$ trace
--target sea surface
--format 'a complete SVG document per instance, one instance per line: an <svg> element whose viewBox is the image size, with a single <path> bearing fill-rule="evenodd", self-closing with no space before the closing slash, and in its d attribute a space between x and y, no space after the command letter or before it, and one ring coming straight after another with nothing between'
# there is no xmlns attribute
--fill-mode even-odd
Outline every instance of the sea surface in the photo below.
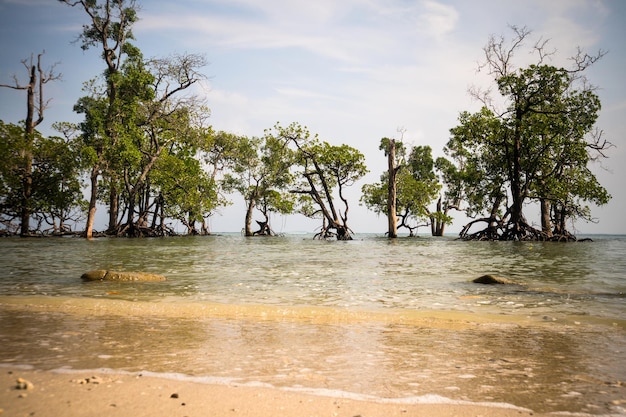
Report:
<svg viewBox="0 0 626 417"><path fill-rule="evenodd" d="M226 235L153 239L0 238L0 366L23 366L67 372L84 369L153 374L202 382L267 386L330 395L407 403L442 401L503 405L541 412L579 413L594 415L626 415L626 235L589 236L593 241L569 243L539 242L470 242L428 237L388 239L379 235L358 235L350 242L312 240L312 235L298 234L267 238ZM79 276L92 269L152 272L167 276L166 282L83 282ZM516 284L491 286L472 283L472 279L488 273L506 277Z"/></svg>

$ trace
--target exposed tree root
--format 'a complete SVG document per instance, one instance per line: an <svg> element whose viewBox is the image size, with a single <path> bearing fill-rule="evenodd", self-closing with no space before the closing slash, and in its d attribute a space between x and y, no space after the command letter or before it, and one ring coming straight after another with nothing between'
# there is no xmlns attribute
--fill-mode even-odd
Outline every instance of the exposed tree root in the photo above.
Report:
<svg viewBox="0 0 626 417"><path fill-rule="evenodd" d="M522 221L516 223L512 222L504 222L491 218L481 218L473 221L467 224L460 233L459 238L463 240L480 241L545 241L566 242L577 241L576 237L568 231L557 233L549 233L533 227ZM476 232L469 233L469 229L477 223L487 223L487 227Z"/></svg>

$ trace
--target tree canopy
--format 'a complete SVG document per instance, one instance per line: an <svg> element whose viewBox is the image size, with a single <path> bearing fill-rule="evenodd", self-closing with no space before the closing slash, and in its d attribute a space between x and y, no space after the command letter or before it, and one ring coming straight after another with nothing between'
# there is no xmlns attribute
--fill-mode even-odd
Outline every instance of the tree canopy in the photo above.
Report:
<svg viewBox="0 0 626 417"><path fill-rule="evenodd" d="M334 236L339 240L351 240L352 232L348 224L349 203L345 194L346 188L351 186L367 173L363 154L356 149L347 145L336 146L320 141L316 135L312 136L306 127L294 123L285 128L279 125L274 126L274 136L294 147L296 162L295 184L290 192L299 196L297 212L309 217L322 219L322 224L316 237L326 239Z"/></svg>
<svg viewBox="0 0 626 417"><path fill-rule="evenodd" d="M171 221L183 224L190 235L210 233L207 219L230 202L231 195L240 194L246 204L241 226L245 236L272 235L271 214L298 214L321 221L316 238L351 240L349 189L368 173L363 153L350 145L325 142L297 122L284 127L280 122L256 138L215 130L208 123L210 112L194 87L206 78L201 69L208 63L202 55L180 54L147 59L133 43L132 25L137 21L139 8L134 0L106 1L59 1L82 10L88 22L78 36L82 49L95 48L102 50L103 73L86 82L73 110L84 117L79 124L55 123L59 136L44 137L35 129L44 117L43 83L57 78L53 71L42 71L41 56L26 65L29 72L26 121L20 125L0 123L0 220L4 234L30 235L30 220L36 220L36 232L69 233L71 225L85 221L85 237L92 237L97 205L108 206L108 226L101 233L112 236L164 236L176 233ZM435 158L430 144L407 146L400 140L381 138L380 148L388 158L388 168L377 183L362 185L360 202L372 211L388 216L388 236L394 238L402 227L413 237L420 226L430 226L433 236L441 236L452 220L449 210L462 210L472 219L459 234L464 239L521 240L533 239L574 240L568 224L575 219L594 221L588 204L605 205L611 198L592 172L591 163L605 156L610 144L595 125L602 104L583 73L604 54L591 56L579 51L569 68L551 65L545 43L534 44L535 62L517 69L512 60L531 34L526 29L513 27L513 41L491 37L484 49L485 58L480 68L491 76L498 98L490 91L471 90L483 106L476 112L461 111L441 156ZM528 218L528 206L538 207L540 215L536 223ZM18 82L0 86L23 89ZM258 230L253 230L253 221L259 213ZM82 191L86 187L90 198L85 202Z"/></svg>
<svg viewBox="0 0 626 417"><path fill-rule="evenodd" d="M22 229L22 210L24 198L24 167L28 164L30 181L28 199L29 216L37 221L36 231L56 235L71 232L71 227L81 220L84 206L80 173L82 163L75 143L58 136L45 137L35 131L28 141L24 136L24 127L0 121L0 220L4 234L18 233L24 236ZM28 157L29 163L24 162Z"/></svg>
<svg viewBox="0 0 626 417"><path fill-rule="evenodd" d="M381 138L380 149L387 153L392 143L395 148L396 161L395 165L395 174L389 170L383 173L379 182L374 184L365 184L362 188L361 203L378 214L389 215L388 197L389 179L390 175L395 175L395 215L399 220L398 228L407 228L410 236L414 236L416 231L419 227L428 226L436 219L429 207L437 197L441 188L440 184L434 170L435 166L430 146L413 146L406 157L406 148L402 142L393 141L388 138Z"/></svg>
<svg viewBox="0 0 626 417"><path fill-rule="evenodd" d="M566 221L580 218L591 220L586 202L602 205L609 201L610 195L598 182L588 166L595 154L603 155L602 151L610 146L594 129L600 107L600 100L581 74L603 54L592 57L581 53L573 59L575 67L568 69L546 64L545 44L533 47L538 57L538 63L515 70L510 59L531 33L524 29L514 28L515 37L509 50L504 47L504 41L491 38L485 49L485 66L492 76L505 103L503 110L498 111L488 95L480 97L485 106L477 113L462 112L457 126L451 129L451 137L444 151L458 164L460 181L456 189L467 203L468 214L482 216L463 227L461 237L471 239L525 240L530 239L569 239L574 237L566 228ZM528 202L539 202L541 209L541 229L537 229L527 220L524 210ZM470 229L479 222L487 225L474 233Z"/></svg>
<svg viewBox="0 0 626 417"><path fill-rule="evenodd" d="M224 181L226 190L236 191L242 195L246 203L246 209L244 225L244 232L246 236L275 234L270 225L270 213L291 214L294 210L295 199L288 191L295 178L291 168L295 163L295 154L288 146L288 142L267 132L263 138L252 138L233 136L231 140L236 145L236 150L230 162L230 170L226 173ZM255 208L262 213L264 219L257 222L260 228L256 231L252 231L252 221Z"/></svg>

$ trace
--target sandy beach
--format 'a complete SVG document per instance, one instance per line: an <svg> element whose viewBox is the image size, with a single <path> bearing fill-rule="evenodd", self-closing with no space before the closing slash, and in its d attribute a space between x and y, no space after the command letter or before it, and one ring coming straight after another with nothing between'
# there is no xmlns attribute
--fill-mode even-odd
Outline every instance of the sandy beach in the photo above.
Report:
<svg viewBox="0 0 626 417"><path fill-rule="evenodd" d="M40 371L6 367L0 369L0 406L2 417L42 416L86 417L91 416L121 416L136 417L140 416L163 417L181 416L286 417L327 416L331 417L408 416L427 416L436 417L453 416L516 417L532 415L541 416L529 410L468 403L438 403L437 398L417 404L403 404L352 399L335 396L315 395L266 387L209 384L136 374L96 373L69 373L53 371Z"/></svg>

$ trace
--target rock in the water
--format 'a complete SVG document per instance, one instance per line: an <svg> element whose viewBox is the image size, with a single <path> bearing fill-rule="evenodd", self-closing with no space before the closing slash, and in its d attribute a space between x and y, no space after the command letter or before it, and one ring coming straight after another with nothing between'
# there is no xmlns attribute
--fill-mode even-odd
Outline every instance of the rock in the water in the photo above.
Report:
<svg viewBox="0 0 626 417"><path fill-rule="evenodd" d="M93 270L83 274L81 278L86 281L104 281L133 282L160 281L165 281L166 279L164 276L156 274L140 272L126 272L102 270Z"/></svg>
<svg viewBox="0 0 626 417"><path fill-rule="evenodd" d="M473 280L472 282L482 284L492 285L499 284L514 284L516 283L506 278L493 275L489 274L487 274Z"/></svg>
<svg viewBox="0 0 626 417"><path fill-rule="evenodd" d="M81 277L83 280L92 281L103 280L108 272L105 270L93 270L83 274Z"/></svg>

